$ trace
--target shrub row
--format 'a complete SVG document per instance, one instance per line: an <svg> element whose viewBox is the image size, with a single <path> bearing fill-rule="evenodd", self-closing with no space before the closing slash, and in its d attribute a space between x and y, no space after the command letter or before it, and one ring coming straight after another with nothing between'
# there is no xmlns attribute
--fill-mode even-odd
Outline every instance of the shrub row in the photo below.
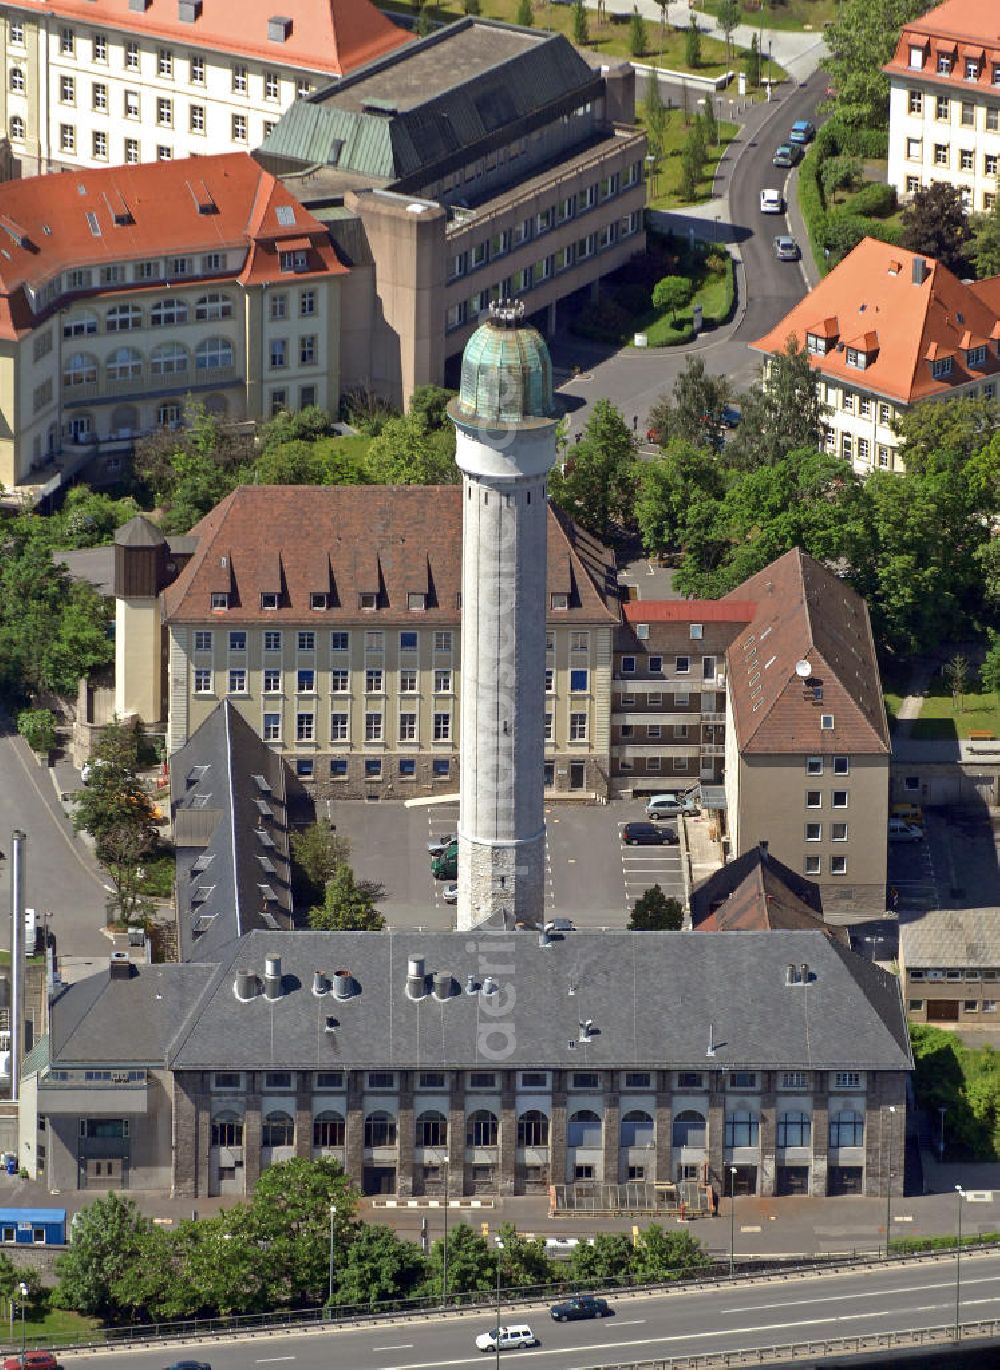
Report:
<svg viewBox="0 0 1000 1370"><path fill-rule="evenodd" d="M820 273L824 274L866 236L897 244L900 237L898 226L885 224L882 219L896 211L896 195L893 187L880 184L866 184L854 197L849 207L840 211L827 208L821 184L822 168L827 159L836 156L871 158L884 157L887 152L887 135L885 131L849 127L832 120L820 129L814 143L799 168L798 183L799 204L809 237L813 256Z"/></svg>
<svg viewBox="0 0 1000 1370"><path fill-rule="evenodd" d="M935 1236L904 1238L894 1238L889 1242L890 1250L893 1254L904 1255L937 1250L954 1250L957 1245L957 1234ZM989 1232L980 1234L963 1234L962 1246L974 1246L1000 1243L1000 1232Z"/></svg>

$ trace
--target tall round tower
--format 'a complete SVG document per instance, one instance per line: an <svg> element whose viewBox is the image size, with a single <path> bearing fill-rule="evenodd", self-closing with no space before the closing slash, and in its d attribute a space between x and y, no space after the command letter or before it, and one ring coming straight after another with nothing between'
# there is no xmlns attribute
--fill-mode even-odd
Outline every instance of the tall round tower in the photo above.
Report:
<svg viewBox="0 0 1000 1370"><path fill-rule="evenodd" d="M523 307L504 302L470 339L463 354L460 392L448 408L457 430L456 461L463 474L463 549L461 655L461 763L457 927L470 929L490 919L511 927L515 921L540 921L544 913L544 732L547 589L547 477L555 458L556 423L553 413L551 363L546 345L536 330L523 324Z"/></svg>

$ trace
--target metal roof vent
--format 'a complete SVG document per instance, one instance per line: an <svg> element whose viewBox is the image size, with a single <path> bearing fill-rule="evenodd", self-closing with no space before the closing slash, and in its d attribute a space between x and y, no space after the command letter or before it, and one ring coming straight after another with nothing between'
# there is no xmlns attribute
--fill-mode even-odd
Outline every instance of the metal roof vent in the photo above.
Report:
<svg viewBox="0 0 1000 1370"><path fill-rule="evenodd" d="M426 996L427 989L424 957L413 956L408 958L407 968L406 993L412 999L420 999Z"/></svg>
<svg viewBox="0 0 1000 1370"><path fill-rule="evenodd" d="M579 1042L588 1044L592 1041L594 1029L594 1023L592 1019L588 1019L579 1021Z"/></svg>
<svg viewBox="0 0 1000 1370"><path fill-rule="evenodd" d="M497 993L499 989L498 981L493 976L485 976L482 985L482 993L485 995L492 995Z"/></svg>
<svg viewBox="0 0 1000 1370"><path fill-rule="evenodd" d="M477 993L479 987L474 974L469 974L466 979L465 987L464 991L466 995L473 995Z"/></svg>
<svg viewBox="0 0 1000 1370"><path fill-rule="evenodd" d="M248 1002L256 997L258 993L258 981L256 976L250 969L237 969L234 985L234 996L241 1002Z"/></svg>
<svg viewBox="0 0 1000 1370"><path fill-rule="evenodd" d="M452 996L454 989L454 981L451 973L438 971L433 975L433 989L434 997L440 1001L446 1000Z"/></svg>
<svg viewBox="0 0 1000 1370"><path fill-rule="evenodd" d="M111 952L109 964L109 978L114 980L131 978L133 969L128 952L123 950L117 950Z"/></svg>
<svg viewBox="0 0 1000 1370"><path fill-rule="evenodd" d="M269 1001L277 1001L282 995L282 968L280 956L272 954L265 958L264 988L265 996Z"/></svg>
<svg viewBox="0 0 1000 1370"><path fill-rule="evenodd" d="M785 981L786 987L794 986L799 983L798 976L798 967L793 963L789 963L786 968Z"/></svg>
<svg viewBox="0 0 1000 1370"><path fill-rule="evenodd" d="M287 41L292 31L292 19L284 16L273 16L268 19L267 26L267 36L269 41L282 43Z"/></svg>
<svg viewBox="0 0 1000 1370"><path fill-rule="evenodd" d="M320 997L329 992L330 986L326 976L319 970L313 972L312 991L313 995Z"/></svg>
<svg viewBox="0 0 1000 1370"><path fill-rule="evenodd" d="M538 944L540 948L547 948L552 945L550 936L544 926L539 930L538 939Z"/></svg>
<svg viewBox="0 0 1000 1370"><path fill-rule="evenodd" d="M339 1000L345 1000L355 996L359 992L359 987L350 970L343 968L334 971L332 979L332 986L334 997Z"/></svg>
<svg viewBox="0 0 1000 1370"><path fill-rule="evenodd" d="M800 973L801 983L805 984L809 983L811 976L810 967L806 962L800 965Z"/></svg>

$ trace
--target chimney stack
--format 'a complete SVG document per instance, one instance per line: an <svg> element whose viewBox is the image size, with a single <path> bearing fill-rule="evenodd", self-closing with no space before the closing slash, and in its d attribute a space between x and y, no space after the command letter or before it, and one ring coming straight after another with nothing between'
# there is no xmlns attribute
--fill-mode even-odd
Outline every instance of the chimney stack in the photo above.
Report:
<svg viewBox="0 0 1000 1370"><path fill-rule="evenodd" d="M342 968L334 971L332 984L334 997L339 1000L344 1000L353 996L357 989L351 970Z"/></svg>
<svg viewBox="0 0 1000 1370"><path fill-rule="evenodd" d="M408 958L406 988L407 995L413 999L422 999L426 994L425 962L423 957L413 956Z"/></svg>
<svg viewBox="0 0 1000 1370"><path fill-rule="evenodd" d="M810 970L808 964L804 963L800 965L800 975L801 983L805 984L809 983L810 977Z"/></svg>
<svg viewBox="0 0 1000 1370"><path fill-rule="evenodd" d="M317 970L313 973L312 990L313 995L320 997L326 994L329 990L330 986L326 977L322 972Z"/></svg>
<svg viewBox="0 0 1000 1370"><path fill-rule="evenodd" d="M265 957L264 989L266 998L273 1002L278 1000L282 993L282 969L280 956L272 954Z"/></svg>
<svg viewBox="0 0 1000 1370"><path fill-rule="evenodd" d="M433 982L433 989L434 997L441 1001L448 999L452 995L453 979L449 972L439 972L434 973Z"/></svg>
<svg viewBox="0 0 1000 1370"><path fill-rule="evenodd" d="M252 971L246 968L237 969L234 991L237 999L244 1003L256 998L258 991L257 977Z"/></svg>
<svg viewBox="0 0 1000 1370"><path fill-rule="evenodd" d="M789 963L786 968L785 983L787 987L795 986L798 982L798 971L797 966L793 963Z"/></svg>
<svg viewBox="0 0 1000 1370"><path fill-rule="evenodd" d="M912 283L917 286L922 285L928 276L929 272L926 260L923 257L915 256L912 261L911 275Z"/></svg>

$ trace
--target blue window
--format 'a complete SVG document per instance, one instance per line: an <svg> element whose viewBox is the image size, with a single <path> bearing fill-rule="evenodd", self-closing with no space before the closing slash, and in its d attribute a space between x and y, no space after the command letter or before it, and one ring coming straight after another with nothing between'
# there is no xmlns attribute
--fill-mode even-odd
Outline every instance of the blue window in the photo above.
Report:
<svg viewBox="0 0 1000 1370"><path fill-rule="evenodd" d="M302 778L312 778L314 774L314 759L301 757L296 759L296 775Z"/></svg>
<svg viewBox="0 0 1000 1370"><path fill-rule="evenodd" d="M349 645L349 634L346 632L331 632L330 639L330 646L332 651L343 651L348 649Z"/></svg>
<svg viewBox="0 0 1000 1370"><path fill-rule="evenodd" d="M247 636L245 631L231 631L229 635L229 647L230 651L246 651Z"/></svg>
<svg viewBox="0 0 1000 1370"><path fill-rule="evenodd" d="M380 758L368 758L365 762L365 773L368 778L380 778L382 773L382 762Z"/></svg>
<svg viewBox="0 0 1000 1370"><path fill-rule="evenodd" d="M401 777L407 777L416 775L416 763L414 758L404 758L399 761L399 773Z"/></svg>
<svg viewBox="0 0 1000 1370"><path fill-rule="evenodd" d="M432 768L434 776L448 776L450 772L450 761L446 758L435 758L432 764Z"/></svg>
<svg viewBox="0 0 1000 1370"><path fill-rule="evenodd" d="M347 775L348 767L346 758L331 758L330 763L330 775L336 777Z"/></svg>
<svg viewBox="0 0 1000 1370"><path fill-rule="evenodd" d="M311 669L302 669L297 672L297 687L299 693L313 693L315 686L315 672Z"/></svg>
<svg viewBox="0 0 1000 1370"><path fill-rule="evenodd" d="M587 669L575 669L570 671L570 688L572 693L583 693L587 691L588 685L588 673Z"/></svg>
<svg viewBox="0 0 1000 1370"><path fill-rule="evenodd" d="M408 651L417 649L418 643L418 634L414 631L400 631L400 650Z"/></svg>

